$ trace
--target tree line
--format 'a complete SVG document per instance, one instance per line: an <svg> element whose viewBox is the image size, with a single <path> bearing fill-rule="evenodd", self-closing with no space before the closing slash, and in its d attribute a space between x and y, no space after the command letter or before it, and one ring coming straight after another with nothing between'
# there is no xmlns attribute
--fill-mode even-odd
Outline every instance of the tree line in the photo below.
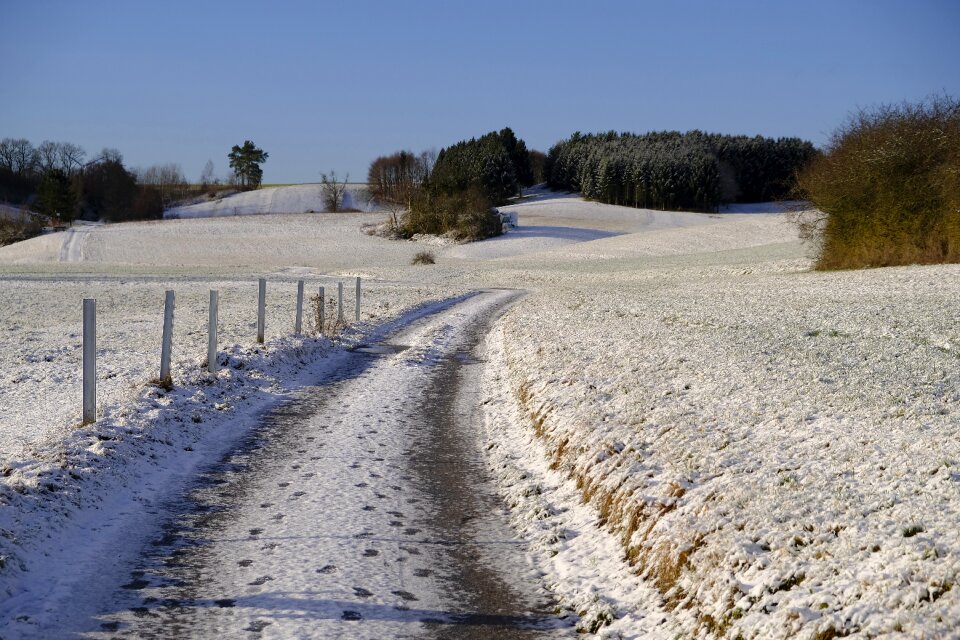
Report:
<svg viewBox="0 0 960 640"><path fill-rule="evenodd" d="M611 132L585 135L578 132L553 146L547 155L544 170L548 185L555 190L579 191L584 198L611 204L666 210L715 211L722 204L737 202L757 202L786 198L793 190L797 173L818 154L812 143L796 138L771 138L710 134L695 130L684 133L673 131L640 134Z"/></svg>
<svg viewBox="0 0 960 640"><path fill-rule="evenodd" d="M0 142L0 200L15 204L28 204L33 211L67 223L81 216L114 221L160 217L162 213L162 199L159 190L150 184L140 184L136 173L126 168L119 150L106 148L88 161L86 150L72 143L45 141L35 148L27 139L3 138Z"/></svg>
<svg viewBox="0 0 960 640"><path fill-rule="evenodd" d="M0 141L0 201L18 205L27 205L33 211L47 217L69 223L80 217L113 221L161 218L165 207L189 197L213 190L258 188L262 178L261 164L266 161L268 154L248 140L241 146L235 145L228 156L232 173L224 185L215 175L212 161L208 161L201 175L199 186L189 184L178 163L159 164L144 168L127 168L119 150L106 148L90 159L82 146L67 142L44 141L36 147L26 138L5 138Z"/></svg>

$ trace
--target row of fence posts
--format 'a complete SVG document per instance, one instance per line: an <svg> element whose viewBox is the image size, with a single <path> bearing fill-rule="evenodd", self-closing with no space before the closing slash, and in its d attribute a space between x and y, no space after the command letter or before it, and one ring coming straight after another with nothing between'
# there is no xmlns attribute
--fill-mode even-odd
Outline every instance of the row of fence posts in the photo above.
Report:
<svg viewBox="0 0 960 640"><path fill-rule="evenodd" d="M96 299L83 299L82 423L86 424L96 422ZM174 290L167 290L165 294L159 382L166 385L172 384L171 367L175 296ZM219 294L217 290L209 290L207 369L212 374L217 374L218 316ZM266 279L260 277L258 285L257 343L264 344L266 307ZM294 329L296 336L302 333L304 290L304 280L298 280L297 287L296 310ZM319 286L318 332L322 334L325 323L325 287ZM343 283L339 281L337 298L338 324L345 324L344 308ZM361 300L361 278L357 277L355 283L355 321L360 322Z"/></svg>

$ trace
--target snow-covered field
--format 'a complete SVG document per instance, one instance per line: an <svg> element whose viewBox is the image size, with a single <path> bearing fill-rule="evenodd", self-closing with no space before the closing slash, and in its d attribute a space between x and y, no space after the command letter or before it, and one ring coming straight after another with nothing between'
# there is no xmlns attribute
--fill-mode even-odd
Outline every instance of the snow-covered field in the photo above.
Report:
<svg viewBox="0 0 960 640"><path fill-rule="evenodd" d="M302 341L278 335L292 324L294 279L334 287L339 277L365 276L364 319L370 326L418 303L482 287L520 287L530 293L499 322L488 343L486 400L491 456L521 533L535 541L536 558L556 596L613 637L833 637L850 634L953 638L960 621L960 536L960 443L956 437L960 364L960 266L937 266L834 273L810 273L807 251L776 207L750 207L719 215L653 212L584 202L574 196L537 192L514 206L521 226L516 233L470 245L428 246L367 236L359 229L382 214L314 214L169 220L85 229L64 252L64 233L0 248L1 320L9 329L0 338L0 463L13 470L0 477L0 488L42 497L43 479L35 469L51 467L77 432L80 299L99 298L103 416L136 415L146 433L163 408L149 405L159 343L163 289L178 290L176 379L194 385L203 356L207 289L220 288L223 349L257 361L268 377L294 375L296 361L276 369L270 354L301 353ZM267 326L276 346L254 352L256 276L271 278ZM410 267L411 255L425 248L436 254L436 266ZM0 548L14 563L17 544Z"/></svg>
<svg viewBox="0 0 960 640"><path fill-rule="evenodd" d="M165 211L164 218L183 218L288 213L310 213L326 211L320 184L306 184L283 187L268 187L196 204L177 207ZM363 185L347 185L342 209L357 209L363 211L372 211L373 207L363 193Z"/></svg>

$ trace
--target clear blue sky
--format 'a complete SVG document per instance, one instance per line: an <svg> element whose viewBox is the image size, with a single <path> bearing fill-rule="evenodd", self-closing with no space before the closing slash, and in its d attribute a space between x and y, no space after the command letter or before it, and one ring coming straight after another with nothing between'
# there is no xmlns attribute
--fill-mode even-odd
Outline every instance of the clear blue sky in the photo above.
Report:
<svg viewBox="0 0 960 640"><path fill-rule="evenodd" d="M856 107L918 99L938 91L960 97L960 0L659 1L655 2L471 1L209 2L0 0L0 136L75 142L93 153L106 146L120 149L129 167L176 161L194 181L208 159L225 175L229 147L250 138L271 155L264 167L264 182L316 182L320 171L334 170L362 180L373 157L404 148L418 151L509 126L533 148L545 149L575 131L693 129L727 133L800 136L822 146L833 129Z"/></svg>

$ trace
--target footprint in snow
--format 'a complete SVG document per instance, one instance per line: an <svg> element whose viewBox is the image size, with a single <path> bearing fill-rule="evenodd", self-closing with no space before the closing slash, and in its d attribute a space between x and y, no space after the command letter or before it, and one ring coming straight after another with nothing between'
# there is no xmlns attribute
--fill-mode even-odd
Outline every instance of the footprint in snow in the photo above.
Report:
<svg viewBox="0 0 960 640"><path fill-rule="evenodd" d="M419 599L411 593L407 591L402 590L398 590L391 593L401 598L406 601L416 601Z"/></svg>
<svg viewBox="0 0 960 640"><path fill-rule="evenodd" d="M271 517L272 520L278 521L282 520L285 516L285 515L281 513L278 513Z"/></svg>
<svg viewBox="0 0 960 640"><path fill-rule="evenodd" d="M285 488L289 486L291 484L288 482L280 482L279 484L278 482L278 487L283 488Z"/></svg>
<svg viewBox="0 0 960 640"><path fill-rule="evenodd" d="M249 559L243 559L237 562L237 564L241 567L248 567L252 565L253 561Z"/></svg>
<svg viewBox="0 0 960 640"><path fill-rule="evenodd" d="M362 507L362 510L367 511L374 511L375 509L375 507L370 505L364 505L366 506Z"/></svg>
<svg viewBox="0 0 960 640"><path fill-rule="evenodd" d="M235 600L231 599L219 599L214 601L214 604L221 608L230 608L235 606Z"/></svg>
<svg viewBox="0 0 960 640"><path fill-rule="evenodd" d="M323 574L327 575L335 573L337 570L337 566L329 564L317 569L317 573Z"/></svg>
<svg viewBox="0 0 960 640"><path fill-rule="evenodd" d="M402 527L404 523L402 521L398 521L394 520L389 523L389 526L394 527Z"/></svg>
<svg viewBox="0 0 960 640"><path fill-rule="evenodd" d="M363 554L364 557L375 557L379 555L379 551L375 549L366 549Z"/></svg>
<svg viewBox="0 0 960 640"><path fill-rule="evenodd" d="M342 614L341 619L349 621L357 621L362 620L362 615L358 612L349 610L345 610Z"/></svg>
<svg viewBox="0 0 960 640"><path fill-rule="evenodd" d="M374 595L371 591L360 587L354 587L353 589L356 596L363 598L368 598Z"/></svg>
<svg viewBox="0 0 960 640"><path fill-rule="evenodd" d="M247 584L254 586L259 586L264 584L269 581L273 580L272 576L262 576L254 580Z"/></svg>
<svg viewBox="0 0 960 640"><path fill-rule="evenodd" d="M415 569L412 574L417 577L430 577L434 572L430 569L426 569L420 568L422 569Z"/></svg>
<svg viewBox="0 0 960 640"><path fill-rule="evenodd" d="M297 491L292 494L294 498L300 497L304 495L305 495L306 492L302 491Z"/></svg>
<svg viewBox="0 0 960 640"><path fill-rule="evenodd" d="M266 503L262 503L259 505L261 509L262 508L268 508L274 505L272 504L274 503L267 502Z"/></svg>
<svg viewBox="0 0 960 640"><path fill-rule="evenodd" d="M417 528L406 528L408 529L404 529L403 533L406 535L414 535L420 532L421 530Z"/></svg>
<svg viewBox="0 0 960 640"><path fill-rule="evenodd" d="M356 484L355 483L355 487L360 488L365 488L369 486L368 484L364 482L361 482Z"/></svg>
<svg viewBox="0 0 960 640"><path fill-rule="evenodd" d="M261 632L268 626L273 623L268 621L260 620L252 621L248 627L243 630L257 633Z"/></svg>
<svg viewBox="0 0 960 640"><path fill-rule="evenodd" d="M253 537L257 536L263 532L263 529L259 528L253 528L249 530L249 535Z"/></svg>

